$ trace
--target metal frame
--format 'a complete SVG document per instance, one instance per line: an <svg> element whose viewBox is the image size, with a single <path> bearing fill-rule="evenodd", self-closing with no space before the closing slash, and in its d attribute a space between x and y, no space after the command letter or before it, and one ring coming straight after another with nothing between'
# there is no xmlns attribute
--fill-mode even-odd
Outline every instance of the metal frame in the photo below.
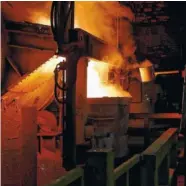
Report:
<svg viewBox="0 0 186 186"><path fill-rule="evenodd" d="M74 183L75 185L80 186L84 186L84 172L82 168L78 167L79 168L76 168L70 171L64 176L56 180L47 186L67 186ZM77 184L78 179L79 181Z"/></svg>
<svg viewBox="0 0 186 186"><path fill-rule="evenodd" d="M120 177L123 175L126 175L125 183L124 184L125 186L129 186L130 185L129 174L130 174L129 171L136 165L140 162L140 154L137 154L135 155L125 162L116 168L114 170L114 181L115 181Z"/></svg>
<svg viewBox="0 0 186 186"><path fill-rule="evenodd" d="M142 153L142 157L144 165L143 166L142 186L147 186L151 185L152 186L167 185L171 185L170 180L171 182L171 178L169 176L169 172L171 156L171 152L176 153L176 149L175 147L178 133L178 129L174 128L171 128L166 131L151 145ZM176 164L176 158L175 153L172 160L174 164L175 166Z"/></svg>
<svg viewBox="0 0 186 186"><path fill-rule="evenodd" d="M170 166L172 169L177 165L176 160L177 141L178 129L174 128L171 128L166 131L151 145L141 154L137 154L132 157L114 169L114 154L112 149L93 149L88 152L88 158L87 162L85 166L85 172L86 174L86 167L99 170L104 172L104 177L101 177L102 183L106 186L114 186L116 181L122 176L125 176L125 180L123 184L127 186L131 185L129 178L130 172L135 166L139 164L140 168L139 172L141 181L137 180L141 186L159 186L159 184L166 185L170 186L172 181L174 170L169 171ZM68 185L76 180L81 177L82 182L80 183L83 184L83 175L82 169L78 168L71 171L65 176L59 179L49 186L64 186ZM88 175L89 177L85 174L85 183L88 186L92 184L90 179L97 179L97 175L100 178L99 171L96 171L95 174ZM171 166L170 160L172 160L172 167ZM160 170L160 175L157 174ZM102 166L99 165L102 163Z"/></svg>

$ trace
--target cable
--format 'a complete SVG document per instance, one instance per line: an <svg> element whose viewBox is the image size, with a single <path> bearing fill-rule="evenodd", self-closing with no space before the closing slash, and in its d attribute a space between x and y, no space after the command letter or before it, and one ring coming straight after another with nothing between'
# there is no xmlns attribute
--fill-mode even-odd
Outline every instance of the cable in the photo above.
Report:
<svg viewBox="0 0 186 186"><path fill-rule="evenodd" d="M54 1L52 4L51 11L51 27L54 38L58 45L58 53L62 53L63 52L61 47L64 42L65 44L65 33L66 29L70 14L73 10L74 6L73 2ZM54 71L55 75L54 76L55 86L54 90L55 98L59 103L64 104L64 101L61 101L58 97L57 93L57 89L64 91L66 91L65 83L63 81L63 86L60 86L58 82L58 75L60 71L64 71L62 73L66 70L62 68L64 67L61 67L61 61L60 63L56 65L56 67Z"/></svg>
<svg viewBox="0 0 186 186"><path fill-rule="evenodd" d="M64 42L65 44L65 33L66 29L70 14L72 11L74 7L73 2L72 2L55 1L52 3L51 14L51 27L54 38L58 45L58 52L61 52L61 46Z"/></svg>
<svg viewBox="0 0 186 186"><path fill-rule="evenodd" d="M74 122L75 117L73 112L74 112L73 100L74 94L73 96L74 91L73 86L75 82L76 78L76 74L77 64L72 64L72 59L70 54L76 49L74 46L69 48L65 51L63 46L68 43L68 40L66 39L67 33L70 28L73 29L73 24L74 6L74 2L69 1L63 2L65 1L56 1L52 3L51 14L51 27L54 39L57 43L58 47L57 55L61 55L67 52L69 56L66 58L67 62L60 62L56 67L54 71L55 75L54 76L55 85L54 90L55 99L58 103L62 104L62 116L63 138L63 166L66 170L70 170L76 167L75 139ZM73 54L73 61L75 61L77 55ZM60 82L62 82L62 86L58 81L58 77L60 77ZM58 88L61 96L59 99L58 93ZM58 75L62 71L62 78ZM70 14L72 19L69 20ZM69 21L71 21L70 27L69 25ZM71 135L70 141L69 139L69 135ZM65 85L68 84L68 88L67 85ZM67 66L68 63L68 68Z"/></svg>
<svg viewBox="0 0 186 186"><path fill-rule="evenodd" d="M54 93L56 101L62 104L65 104L64 99L62 102L58 97L57 91L59 88L60 92L62 90L63 92L67 91L66 82L65 84L65 79L66 63L64 62L60 62L60 63L56 65L56 67L54 71L54 83L55 81ZM58 75L61 71L62 73L62 82L63 86L61 86L58 82L58 77L59 77Z"/></svg>

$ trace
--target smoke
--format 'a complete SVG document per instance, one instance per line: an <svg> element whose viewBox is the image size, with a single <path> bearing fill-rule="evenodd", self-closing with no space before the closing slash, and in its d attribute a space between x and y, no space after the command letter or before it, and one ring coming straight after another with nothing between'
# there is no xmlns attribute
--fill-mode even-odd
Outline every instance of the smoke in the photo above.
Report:
<svg viewBox="0 0 186 186"><path fill-rule="evenodd" d="M50 14L51 10L52 2L48 1L50 2L41 2L43 3L42 5L40 1L39 3L41 4L37 4L37 11L35 11L29 16L32 21L32 23L35 19L37 23L47 25L51 25L50 18Z"/></svg>
<svg viewBox="0 0 186 186"><path fill-rule="evenodd" d="M126 66L129 61L135 61L135 54L134 56L135 48L135 43L133 38L131 25L130 21L134 21L134 15L130 8L121 5L117 2L105 2L101 1L95 2L80 2L76 1L75 4L75 23L76 27L80 28L88 32L105 41L109 44L115 46L115 48L119 47L119 50L109 51L107 56L109 60L113 65L122 66Z"/></svg>
<svg viewBox="0 0 186 186"><path fill-rule="evenodd" d="M76 1L75 4L75 23L77 27L81 28L94 35L104 40L110 44L115 45L117 44L117 25L116 18L119 17L126 17L130 20L132 21L133 20L133 16L132 12L129 8L125 7L121 7L118 2L100 2L102 1L94 2L90 2L92 1L86 2L80 2Z"/></svg>
<svg viewBox="0 0 186 186"><path fill-rule="evenodd" d="M50 16L51 6L52 2L48 1L42 2L44 1L12 1L6 2L2 2L2 12L6 20L10 20L20 22L24 22L24 21L28 22L41 24L46 25L50 25Z"/></svg>
<svg viewBox="0 0 186 186"><path fill-rule="evenodd" d="M88 1L90 2L82 1L75 1L75 25L80 28L105 41L110 45L113 45L116 49L119 48L118 50L107 51L109 60L113 65L122 66L127 66L128 63L132 61L133 63L136 59L134 54L135 50L135 43L133 38L131 25L130 22L122 18L126 18L131 21L135 20L134 19L134 15L130 8L119 4L119 2L115 1L107 1L109 2L101 1ZM8 5L4 1L2 10L7 18L8 19L16 21L24 21L46 25L50 25L50 16L51 6L52 2L48 1L42 2L36 2L32 1L28 2L18 2L10 1Z"/></svg>

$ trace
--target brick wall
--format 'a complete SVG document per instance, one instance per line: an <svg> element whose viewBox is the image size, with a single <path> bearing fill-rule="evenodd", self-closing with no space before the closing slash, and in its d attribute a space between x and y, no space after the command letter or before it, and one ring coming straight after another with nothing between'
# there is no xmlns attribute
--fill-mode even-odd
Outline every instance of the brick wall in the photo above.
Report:
<svg viewBox="0 0 186 186"><path fill-rule="evenodd" d="M160 1L156 2L152 2L148 1L144 2L140 1L134 2L128 2L128 6L130 6L133 11L135 15L135 19L134 28L139 52L145 56L149 59L155 64L155 68L159 69L163 68L166 69L168 68L173 69L177 65L178 61L176 61L179 57L179 46L176 42L174 38L167 32L170 18L168 9L170 5L166 2Z"/></svg>

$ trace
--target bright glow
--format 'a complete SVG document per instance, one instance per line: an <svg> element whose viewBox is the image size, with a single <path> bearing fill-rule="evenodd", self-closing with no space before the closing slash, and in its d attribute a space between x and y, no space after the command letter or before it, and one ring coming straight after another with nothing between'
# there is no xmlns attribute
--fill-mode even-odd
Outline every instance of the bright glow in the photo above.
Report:
<svg viewBox="0 0 186 186"><path fill-rule="evenodd" d="M108 77L109 67L108 63L93 61L95 60L90 60L88 66L87 85L87 96L88 98L103 97L131 97L129 93L125 91L120 87L118 87L114 85L108 83Z"/></svg>
<svg viewBox="0 0 186 186"><path fill-rule="evenodd" d="M27 76L17 84L16 85L11 87L7 93L2 97L7 99L6 100L6 105L12 103L12 100L17 100L18 107L21 108L22 105L32 105L36 106L39 111L41 109L48 105L52 101L53 97L54 87L55 82L54 81L54 70L59 62L58 56L54 55L43 64Z"/></svg>
<svg viewBox="0 0 186 186"><path fill-rule="evenodd" d="M45 25L51 25L50 20L51 19L47 19L49 18L41 15L37 16L36 17L35 15L34 20L36 20L37 23Z"/></svg>
<svg viewBox="0 0 186 186"><path fill-rule="evenodd" d="M51 58L40 67L37 69L41 75L43 73L51 74L51 73L53 74L54 69L58 63L64 61L62 60L66 60L66 58L60 56L60 57L55 55Z"/></svg>
<svg viewBox="0 0 186 186"><path fill-rule="evenodd" d="M158 75L172 74L178 74L180 72L176 70L174 71L169 71L155 72L156 77Z"/></svg>
<svg viewBox="0 0 186 186"><path fill-rule="evenodd" d="M53 80L54 70L56 66L59 62L59 57L56 55L55 55L50 58L50 59L40 66L28 76L30 77L24 79L11 89L13 90L11 91L19 92L23 90L26 92L29 92L36 89L38 87L38 83L40 85L48 79L52 78Z"/></svg>
<svg viewBox="0 0 186 186"><path fill-rule="evenodd" d="M141 78L142 82L149 82L153 80L155 76L154 77L154 72L152 67L148 67L144 68L139 68Z"/></svg>
<svg viewBox="0 0 186 186"><path fill-rule="evenodd" d="M66 61L66 58L61 56L59 56L57 57L59 62L63 62Z"/></svg>

